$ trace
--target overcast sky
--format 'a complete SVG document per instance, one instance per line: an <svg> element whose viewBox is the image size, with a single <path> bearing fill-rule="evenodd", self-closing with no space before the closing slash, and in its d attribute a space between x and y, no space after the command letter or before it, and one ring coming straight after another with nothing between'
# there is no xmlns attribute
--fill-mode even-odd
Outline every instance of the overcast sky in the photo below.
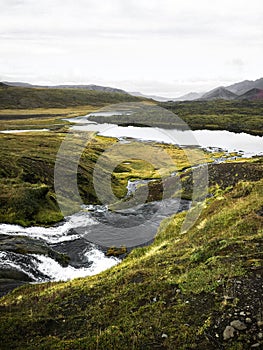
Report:
<svg viewBox="0 0 263 350"><path fill-rule="evenodd" d="M263 7L262 0L149 0L0 0L0 80L19 81L48 84L69 83L98 84L118 87L130 91L139 91L144 93L175 97L190 91L204 91L220 85L227 85L245 79L256 79L263 76Z"/></svg>

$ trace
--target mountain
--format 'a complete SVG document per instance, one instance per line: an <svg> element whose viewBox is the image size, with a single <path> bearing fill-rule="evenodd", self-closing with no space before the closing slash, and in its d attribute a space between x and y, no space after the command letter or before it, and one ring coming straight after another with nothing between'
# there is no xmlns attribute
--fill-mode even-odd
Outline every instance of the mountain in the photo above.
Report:
<svg viewBox="0 0 263 350"><path fill-rule="evenodd" d="M7 86L22 87L26 87L30 88L37 87L41 87L37 85L28 84L30 83L18 82L11 82L5 81L1 83L4 84Z"/></svg>
<svg viewBox="0 0 263 350"><path fill-rule="evenodd" d="M238 96L232 92L228 90L224 87L218 87L204 94L200 99L201 100L214 100L218 99L233 100Z"/></svg>
<svg viewBox="0 0 263 350"><path fill-rule="evenodd" d="M121 89L110 87L101 86L92 84L88 85L63 85L51 86L47 87L50 88L69 89L82 89L98 91L109 92L113 92L117 93L128 94L127 92Z"/></svg>
<svg viewBox="0 0 263 350"><path fill-rule="evenodd" d="M240 82L234 84L226 87L228 90L238 95L241 95L254 88L263 89L263 78L261 78L254 81L252 80L247 80Z"/></svg>
<svg viewBox="0 0 263 350"><path fill-rule="evenodd" d="M5 82L7 81L3 82L3 83L9 86L22 87L35 88L39 88L60 89L82 89L94 91L113 92L118 93L127 94L127 92L123 90L117 88L101 86L92 84L88 85L73 85L69 84L63 85L53 85L55 86L49 85L37 85L21 82Z"/></svg>
<svg viewBox="0 0 263 350"><path fill-rule="evenodd" d="M246 92L240 96L239 96L235 99L242 100L262 100L263 98L263 89L254 88Z"/></svg>
<svg viewBox="0 0 263 350"><path fill-rule="evenodd" d="M0 108L13 108L17 109L40 108L64 108L68 107L89 105L101 107L109 103L134 102L140 102L146 99L129 95L128 93L121 93L118 91L111 91L95 90L79 88L37 88L33 87L11 86L4 84L0 85Z"/></svg>
<svg viewBox="0 0 263 350"><path fill-rule="evenodd" d="M175 101L191 101L201 98L203 96L204 92L200 93L195 92L192 92L188 93L184 95L174 99L171 100Z"/></svg>
<svg viewBox="0 0 263 350"><path fill-rule="evenodd" d="M191 92L184 95L176 98L168 97L167 98L165 97L153 95L146 95L139 92L128 92L133 96L135 96L147 98L151 98L158 102L175 101L192 101L202 97L203 93Z"/></svg>
<svg viewBox="0 0 263 350"><path fill-rule="evenodd" d="M21 82L10 82L4 81L1 85L5 84L7 86L30 88L34 88L59 89L68 89L85 90L117 93L129 95L142 98L152 99L159 102L174 101L184 101L207 100L226 99L224 100L245 99L262 99L260 91L252 91L253 89L263 90L263 78L255 80L246 80L230 85L226 87L224 86L218 87L212 90L205 93L191 92L176 98L159 96L157 95L150 95L144 94L140 92L128 92L118 88L97 85L91 84L87 85L81 84L68 84L49 86L34 85L32 84ZM251 91L247 96L242 96L245 94L250 91ZM239 98L240 95L243 98Z"/></svg>
<svg viewBox="0 0 263 350"><path fill-rule="evenodd" d="M164 102L172 100L175 100L171 98L161 97L163 96L149 95L143 94L139 92L128 92L129 94L133 96L146 98L150 99L154 99L156 101L160 102Z"/></svg>

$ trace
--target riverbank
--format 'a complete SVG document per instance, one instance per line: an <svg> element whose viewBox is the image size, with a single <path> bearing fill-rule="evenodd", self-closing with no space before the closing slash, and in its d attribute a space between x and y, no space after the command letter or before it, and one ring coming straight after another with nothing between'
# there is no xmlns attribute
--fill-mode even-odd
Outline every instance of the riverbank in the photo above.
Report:
<svg viewBox="0 0 263 350"><path fill-rule="evenodd" d="M261 298L262 254L262 180L258 182L241 182L234 189L225 191L217 188L212 197L207 200L203 211L195 226L182 235L179 229L186 213L178 214L164 221L161 226L154 242L151 246L136 249L119 265L96 276L59 283L26 286L15 291L0 300L0 332L3 349L9 348L30 349L33 341L36 348L73 349L129 349L132 343L134 349L151 349L155 347L166 349L248 349L261 346L262 318L260 302Z"/></svg>
<svg viewBox="0 0 263 350"><path fill-rule="evenodd" d="M101 124L106 123L114 124L122 126L126 126L130 125L142 127L151 126L165 129L192 130L225 130L237 133L247 133L253 135L263 136L263 101L233 101L217 100L215 101L200 101L168 102L158 103L159 109L152 105L151 109L147 109L138 111L134 110L134 113L122 115L115 114L111 115L93 115L89 117L90 120Z"/></svg>
<svg viewBox="0 0 263 350"><path fill-rule="evenodd" d="M67 130L61 130L46 132L36 133L0 134L0 162L1 168L0 181L1 185L0 204L0 221L4 223L18 224L23 226L38 225L50 225L62 220L63 216L57 203L54 188L54 170L58 149L67 135ZM142 148L146 152L144 156L149 159L160 156L164 153L170 157L170 161L162 161L156 169L142 159L129 159L125 162L117 152L111 160L118 164L112 174L112 185L115 195L119 198L126 197L128 180L145 179L157 179L161 177L167 177L175 171L179 171L203 163L208 163L222 156L223 152L212 153L193 148L188 150L186 155L185 150L171 145L159 144L155 142L147 143L148 147L144 147L142 143L134 141L131 146L133 154L142 154ZM105 150L118 143L116 138L96 136L92 135L90 142L84 151L80 149L82 154L78 168L78 188L84 204L99 204L93 185L93 171L97 161ZM81 209L75 205L74 199L68 205L74 213ZM103 167L102 172L107 172L107 166L106 162ZM65 173L70 164L65 163ZM102 178L100 186L104 186L104 178Z"/></svg>

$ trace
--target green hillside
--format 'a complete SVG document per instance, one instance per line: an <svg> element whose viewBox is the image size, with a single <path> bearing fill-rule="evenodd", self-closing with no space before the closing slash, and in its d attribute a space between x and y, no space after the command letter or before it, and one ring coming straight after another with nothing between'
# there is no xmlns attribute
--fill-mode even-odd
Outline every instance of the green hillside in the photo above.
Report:
<svg viewBox="0 0 263 350"><path fill-rule="evenodd" d="M4 84L0 84L0 109L22 109L45 108L56 108L87 105L96 106L100 107L106 104L125 102L136 102L144 100L144 99L121 93L96 91L84 89L59 89L37 88L31 88L8 86Z"/></svg>
<svg viewBox="0 0 263 350"><path fill-rule="evenodd" d="M251 349L252 344L258 349L262 344L262 235L263 181L255 182L241 182L233 189L223 192L217 187L212 192L214 196L207 200L202 214L193 228L184 234L180 233L180 227L184 219L185 213L178 214L166 220L162 223L154 243L150 246L136 249L118 266L93 277L73 280L66 283L55 283L28 285L14 291L0 300L0 327L1 349L68 349L72 350L89 349L122 349L172 349L207 349Z"/></svg>

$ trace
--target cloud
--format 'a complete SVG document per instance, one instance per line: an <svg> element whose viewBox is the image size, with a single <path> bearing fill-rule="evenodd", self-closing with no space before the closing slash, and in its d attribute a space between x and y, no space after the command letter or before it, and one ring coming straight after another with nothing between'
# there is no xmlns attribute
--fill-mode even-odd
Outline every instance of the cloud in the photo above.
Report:
<svg viewBox="0 0 263 350"><path fill-rule="evenodd" d="M131 81L130 85L136 90L134 83L148 91L150 87L159 86L159 91L185 90L180 81L188 81L193 89L198 88L193 81L197 79L205 87L204 81L229 80L243 78L254 78L259 77L263 50L262 1L254 0L250 3L244 0L232 1L223 0L219 1L193 0L182 1L176 0L103 0L99 1L87 0L0 0L1 9L0 18L0 45L1 49L0 68L5 77L16 75L36 80L42 77L56 81L77 79L81 82L96 82L94 79L114 84L123 81Z"/></svg>

